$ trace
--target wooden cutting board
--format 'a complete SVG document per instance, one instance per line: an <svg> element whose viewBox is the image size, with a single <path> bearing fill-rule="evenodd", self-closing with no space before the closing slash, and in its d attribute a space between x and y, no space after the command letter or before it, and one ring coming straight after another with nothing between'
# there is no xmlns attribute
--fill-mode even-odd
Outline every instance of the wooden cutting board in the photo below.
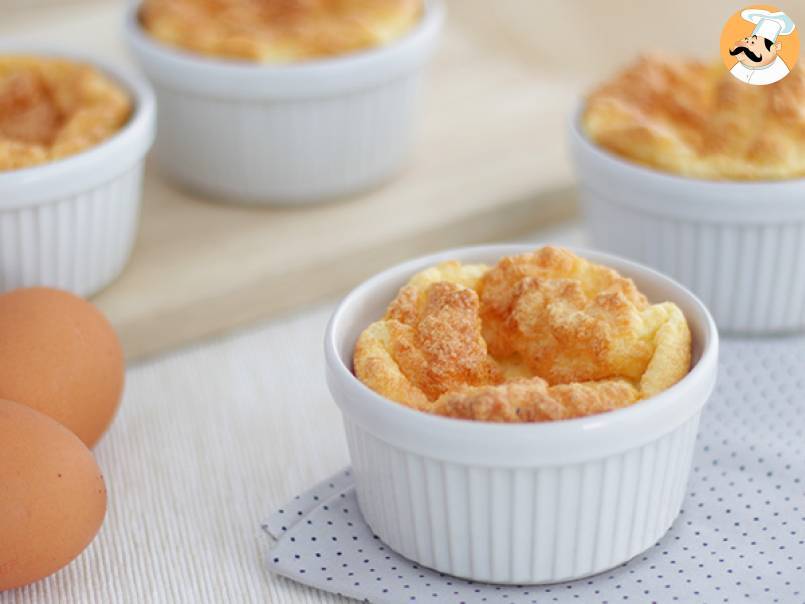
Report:
<svg viewBox="0 0 805 604"><path fill-rule="evenodd" d="M281 313L339 293L387 264L441 247L515 237L573 214L574 205L569 187L571 179L563 141L567 118L574 105L577 86L571 79L536 71L497 30L490 30L477 3L450 2L449 15L441 46L430 69L414 157L403 173L382 189L338 203L298 209L263 209L222 204L188 194L160 178L158 166L148 163L141 228L133 256L123 276L94 299L117 327L130 359L139 358ZM55 8L51 6L8 13L0 22L0 34L9 34L50 47L67 47L122 62L130 62L119 36L123 4L109 1L86 1Z"/></svg>

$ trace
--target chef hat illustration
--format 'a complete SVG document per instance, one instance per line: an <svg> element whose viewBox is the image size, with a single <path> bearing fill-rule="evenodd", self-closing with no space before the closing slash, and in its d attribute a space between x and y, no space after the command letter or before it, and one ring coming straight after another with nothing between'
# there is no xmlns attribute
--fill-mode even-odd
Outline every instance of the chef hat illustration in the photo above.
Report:
<svg viewBox="0 0 805 604"><path fill-rule="evenodd" d="M763 9L747 9L742 11L741 16L746 21L756 24L752 34L762 37L774 42L779 35L789 35L795 28L794 22L783 12L775 12L773 13Z"/></svg>

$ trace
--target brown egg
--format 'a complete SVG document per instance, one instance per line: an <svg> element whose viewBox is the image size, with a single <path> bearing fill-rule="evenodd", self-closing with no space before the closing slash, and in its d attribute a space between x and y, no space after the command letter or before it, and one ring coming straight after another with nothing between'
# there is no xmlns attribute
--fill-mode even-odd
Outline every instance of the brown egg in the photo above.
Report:
<svg viewBox="0 0 805 604"><path fill-rule="evenodd" d="M104 316L92 304L67 292L45 288L27 288L0 295L0 398L26 404L57 420L75 433L89 448L94 445L109 425L119 404L124 378L124 362L121 347L114 331Z"/></svg>
<svg viewBox="0 0 805 604"><path fill-rule="evenodd" d="M107 503L106 490L102 475L90 451L74 434L52 419L24 405L0 399L0 523L0 591L24 585L48 576L67 564L82 552L96 535L103 521Z"/></svg>

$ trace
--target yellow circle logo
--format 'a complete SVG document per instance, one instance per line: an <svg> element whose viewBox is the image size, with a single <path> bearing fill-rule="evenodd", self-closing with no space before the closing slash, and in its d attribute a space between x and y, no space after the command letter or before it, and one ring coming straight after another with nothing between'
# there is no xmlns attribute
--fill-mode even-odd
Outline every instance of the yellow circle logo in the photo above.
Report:
<svg viewBox="0 0 805 604"><path fill-rule="evenodd" d="M726 67L735 78L750 85L763 85L772 84L784 78L794 67L799 56L799 33L794 22L782 9L768 5L752 5L736 12L730 17L723 28L720 44L721 55Z"/></svg>

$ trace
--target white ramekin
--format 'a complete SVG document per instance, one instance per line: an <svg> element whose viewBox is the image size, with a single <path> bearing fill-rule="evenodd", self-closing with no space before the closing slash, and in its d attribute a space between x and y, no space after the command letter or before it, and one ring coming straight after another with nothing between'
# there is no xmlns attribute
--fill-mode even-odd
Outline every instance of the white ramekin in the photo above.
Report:
<svg viewBox="0 0 805 604"><path fill-rule="evenodd" d="M577 114L570 126L571 148L580 187L580 196L588 229L595 247L637 260L671 276L695 292L710 309L720 329L730 333L763 334L791 332L805 329L805 179L756 182L707 181L671 175L623 160L595 145L581 131Z"/></svg>
<svg viewBox="0 0 805 604"><path fill-rule="evenodd" d="M261 65L205 58L163 45L148 35L139 24L136 4L128 12L125 28L130 47L155 88L160 110L155 154L162 169L174 180L194 190L221 198L256 203L291 203L314 202L345 196L378 185L399 169L409 150L418 91L424 65L432 51L445 14L441 0L427 0L422 20L409 34L388 46L334 58L283 65Z"/></svg>
<svg viewBox="0 0 805 604"><path fill-rule="evenodd" d="M92 295L114 280L123 269L130 255L138 227L144 158L153 140L155 121L155 100L148 84L140 78L92 58L63 52L14 47L1 47L0 52L62 57L92 64L122 85L133 98L134 108L128 123L108 140L72 156L30 168L0 172L0 292L20 287L37 285L61 288L83 296Z"/></svg>
<svg viewBox="0 0 805 604"><path fill-rule="evenodd" d="M689 321L694 341L694 366L689 375L667 391L625 409L579 419L535 424L505 424L465 421L421 413L385 399L362 384L351 372L353 349L360 331L383 314L387 305L411 274L445 259L493 263L502 256L527 251L523 245L464 248L414 260L389 269L356 288L339 306L326 329L325 348L328 385L343 415L361 510L370 527L382 540L405 557L442 572L479 581L501 583L547 583L581 578L613 567L648 549L666 532L678 514L686 488L701 410L715 385L719 334L706 308L685 288L652 270L614 256L584 251L576 252L631 277L652 301L669 300L679 305Z"/></svg>

